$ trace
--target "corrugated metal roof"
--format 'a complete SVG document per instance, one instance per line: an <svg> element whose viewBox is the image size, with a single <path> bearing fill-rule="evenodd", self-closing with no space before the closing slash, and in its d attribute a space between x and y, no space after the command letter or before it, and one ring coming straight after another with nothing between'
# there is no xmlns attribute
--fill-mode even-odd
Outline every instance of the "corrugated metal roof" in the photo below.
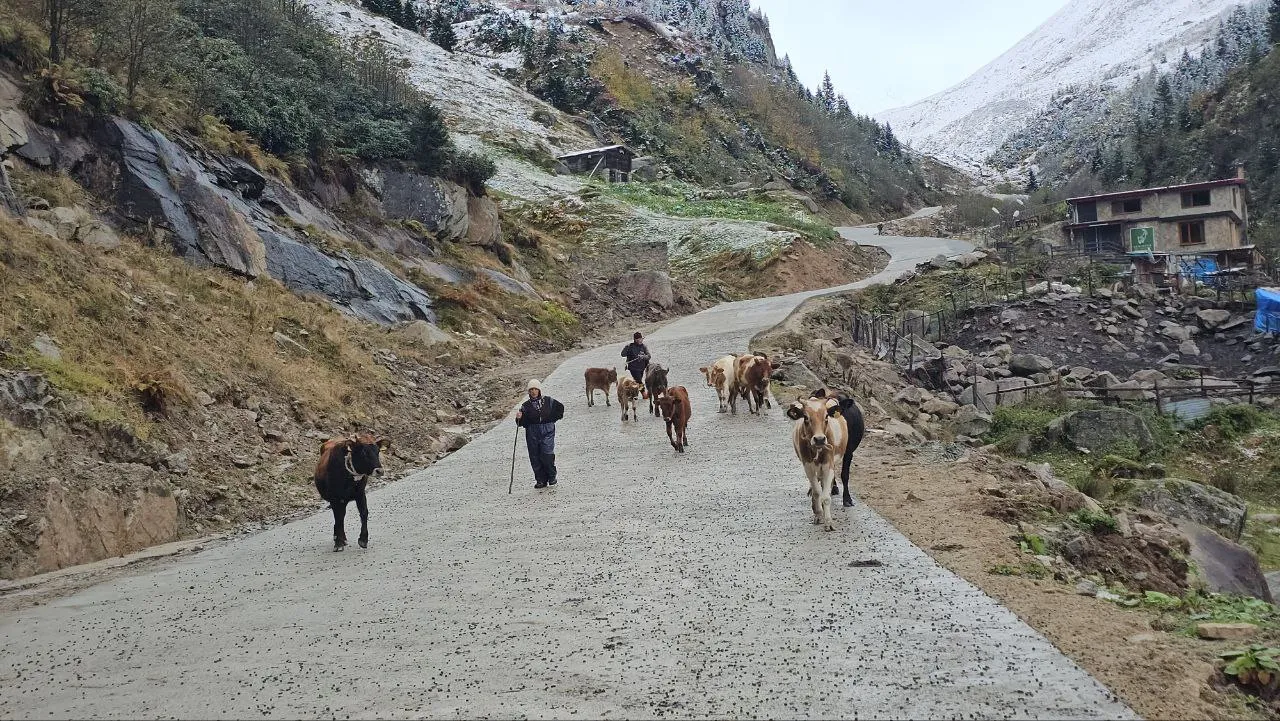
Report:
<svg viewBox="0 0 1280 721"><path fill-rule="evenodd" d="M557 159L563 159L600 153L607 152L613 150L622 149L634 156L638 156L638 154L627 146L622 144L619 144L586 150L578 151L557 156Z"/></svg>

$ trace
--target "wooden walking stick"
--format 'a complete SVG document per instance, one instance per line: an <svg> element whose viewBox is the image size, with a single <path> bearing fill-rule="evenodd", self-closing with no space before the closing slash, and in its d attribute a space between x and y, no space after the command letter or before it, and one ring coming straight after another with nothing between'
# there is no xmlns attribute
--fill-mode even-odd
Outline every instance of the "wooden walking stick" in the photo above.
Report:
<svg viewBox="0 0 1280 721"><path fill-rule="evenodd" d="M513 441L513 450L509 488L509 495L513 494L514 480L514 471L518 446L518 441L520 428L517 424L515 438Z"/></svg>

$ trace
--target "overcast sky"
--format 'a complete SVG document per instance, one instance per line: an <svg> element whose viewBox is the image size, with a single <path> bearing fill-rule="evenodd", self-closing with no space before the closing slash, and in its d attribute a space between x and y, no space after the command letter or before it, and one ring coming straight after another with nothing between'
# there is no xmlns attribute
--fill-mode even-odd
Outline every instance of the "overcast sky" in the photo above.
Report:
<svg viewBox="0 0 1280 721"><path fill-rule="evenodd" d="M814 88L821 80L824 70L829 70L837 89L847 97L855 111L871 113L907 104L954 85L1014 45L1066 4L1066 0L753 0L770 18L772 34L780 56L788 53L802 81Z"/></svg>

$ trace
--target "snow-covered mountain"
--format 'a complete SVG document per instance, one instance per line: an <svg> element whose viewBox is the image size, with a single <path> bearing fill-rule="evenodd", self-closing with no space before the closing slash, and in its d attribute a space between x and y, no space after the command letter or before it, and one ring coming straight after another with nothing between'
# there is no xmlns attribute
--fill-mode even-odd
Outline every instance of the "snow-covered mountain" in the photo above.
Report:
<svg viewBox="0 0 1280 721"><path fill-rule="evenodd" d="M1186 48L1194 51L1213 35L1225 15L1247 0L1074 0L1017 45L956 86L908 106L880 113L879 118L890 123L896 133L918 150L975 173L983 171L986 158L1012 134L1019 131L1042 110L1055 93L1068 87L1111 81L1117 88L1135 80L1140 73L1179 57Z"/></svg>

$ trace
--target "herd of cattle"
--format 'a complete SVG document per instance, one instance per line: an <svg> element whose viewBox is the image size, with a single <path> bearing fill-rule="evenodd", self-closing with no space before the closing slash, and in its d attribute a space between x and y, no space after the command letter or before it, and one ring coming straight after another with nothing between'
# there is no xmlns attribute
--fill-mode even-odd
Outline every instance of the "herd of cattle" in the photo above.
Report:
<svg viewBox="0 0 1280 721"><path fill-rule="evenodd" d="M831 497L839 493L835 480L838 471L843 482L843 501L846 508L853 505L849 487L850 461L864 434L863 418L854 400L830 397L820 390L811 398L794 402L785 413L794 423L792 438L794 450L806 473L815 524L834 531ZM334 551L342 551L347 544L344 522L346 509L352 501L356 504L362 525L358 543L364 549L368 544L368 507L365 489L370 478L382 472L380 455L391 443L366 432L324 442L313 478L321 497L329 504L334 516ZM603 391L607 405L611 405L610 389L616 386L616 397L622 409L622 421L639 421L639 400L649 401L649 413L664 419L669 442L681 454L689 447L687 432L693 409L687 388L668 385L669 370L657 363L648 365L641 383L610 368L590 368L584 373L588 407L595 406L595 394ZM738 400L745 400L752 415L772 406L768 391L773 369L770 359L760 353L723 357L700 369L708 387L716 389L720 413L737 413Z"/></svg>
<svg viewBox="0 0 1280 721"><path fill-rule="evenodd" d="M865 430L861 412L854 400L829 396L822 390L806 400L798 400L785 412L793 422L793 447L810 483L809 491L815 523L833 531L831 496L841 493L835 481L838 469L843 485L843 503L847 508L853 505L849 487L849 473L852 454L861 443ZM610 405L610 389L616 385L616 396L622 409L622 421L637 421L639 400L643 398L649 400L649 411L665 420L668 438L676 451L683 453L688 446L687 431L692 412L688 390L682 386L668 387L668 369L659 364L650 364L640 382L619 374L614 368L590 368L585 371L585 390L589 407L594 406L596 392L604 392L606 405ZM772 406L768 390L774 366L764 354L726 355L700 370L708 386L717 391L720 412L736 414L738 399L745 400L749 411L754 415Z"/></svg>

